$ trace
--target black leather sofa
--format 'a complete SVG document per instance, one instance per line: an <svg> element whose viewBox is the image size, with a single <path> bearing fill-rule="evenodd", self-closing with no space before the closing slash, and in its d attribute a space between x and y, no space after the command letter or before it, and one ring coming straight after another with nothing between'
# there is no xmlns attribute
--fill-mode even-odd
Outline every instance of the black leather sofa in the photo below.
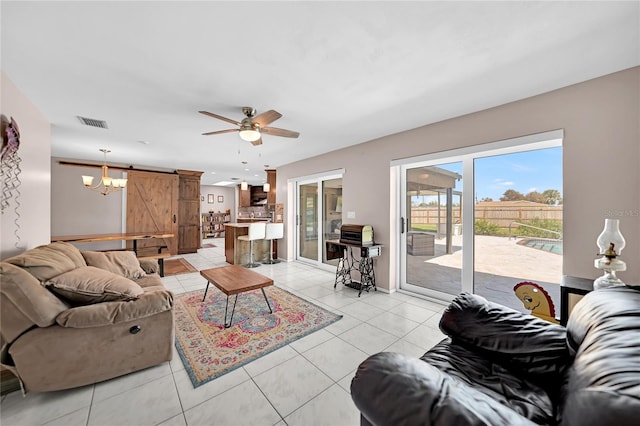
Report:
<svg viewBox="0 0 640 426"><path fill-rule="evenodd" d="M418 359L395 353L385 352L372 355L360 365L351 384L352 398L361 413L362 425L569 425L604 425L609 426L640 425L640 288L618 287L591 292L576 305L565 328L490 302L480 296L464 293L455 298L441 318L440 328L448 337Z"/></svg>

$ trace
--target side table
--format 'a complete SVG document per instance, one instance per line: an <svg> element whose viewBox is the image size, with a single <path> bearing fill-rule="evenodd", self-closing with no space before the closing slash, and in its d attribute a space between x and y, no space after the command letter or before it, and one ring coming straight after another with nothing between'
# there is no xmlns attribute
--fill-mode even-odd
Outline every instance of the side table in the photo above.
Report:
<svg viewBox="0 0 640 426"><path fill-rule="evenodd" d="M338 259L338 262L334 284L334 289L339 282L348 287L359 290L358 297L361 295L363 290L369 291L370 287L377 291L375 280L375 274L373 262L373 258L381 255L382 245L376 244L366 245L362 245L347 243L343 243L337 240L326 240L326 255L328 260ZM353 281L351 274L352 271L358 271L360 275L360 281ZM360 256L357 260L353 254L353 248L360 250Z"/></svg>
<svg viewBox="0 0 640 426"><path fill-rule="evenodd" d="M562 283L560 288L561 292L560 323L561 325L566 326L570 314L575 304L579 302L582 297L593 290L593 279L582 278L578 277L568 276L562 276Z"/></svg>

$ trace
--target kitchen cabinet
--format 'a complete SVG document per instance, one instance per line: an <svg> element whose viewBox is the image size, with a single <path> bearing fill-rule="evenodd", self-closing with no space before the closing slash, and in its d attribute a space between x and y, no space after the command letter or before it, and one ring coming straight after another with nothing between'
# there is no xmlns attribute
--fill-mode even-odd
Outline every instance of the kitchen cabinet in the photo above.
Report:
<svg viewBox="0 0 640 426"><path fill-rule="evenodd" d="M267 176L267 182L270 186L270 189L267 193L267 205L276 205L276 170L270 169L266 170Z"/></svg>
<svg viewBox="0 0 640 426"><path fill-rule="evenodd" d="M251 187L249 185L247 190L242 190L240 186L241 185L238 185L239 199L239 207L250 207L251 203L251 195L250 191Z"/></svg>

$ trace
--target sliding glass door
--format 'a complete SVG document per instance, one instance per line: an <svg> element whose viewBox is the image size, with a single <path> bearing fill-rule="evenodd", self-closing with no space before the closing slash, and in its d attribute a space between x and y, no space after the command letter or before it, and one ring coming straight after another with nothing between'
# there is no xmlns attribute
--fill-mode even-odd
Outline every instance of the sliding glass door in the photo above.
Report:
<svg viewBox="0 0 640 426"><path fill-rule="evenodd" d="M456 161L448 163L430 163L416 164L406 167L403 176L405 218L406 222L406 243L402 245L405 277L404 288L412 291L442 298L442 293L453 295L458 294L462 288L462 259L463 249L462 232L462 162Z"/></svg>
<svg viewBox="0 0 640 426"><path fill-rule="evenodd" d="M543 297L550 308L545 314L554 317L560 304L559 290L562 274L562 131L555 132L424 157L413 162L407 161L399 167L400 209L402 232L399 237L400 251L400 289L448 301L461 291L469 291L524 312L529 312L532 306L529 293Z"/></svg>
<svg viewBox="0 0 640 426"><path fill-rule="evenodd" d="M342 174L332 174L300 179L296 183L296 259L304 262L335 267L337 260L327 260L326 251L326 241L339 238L339 231L342 224Z"/></svg>
<svg viewBox="0 0 640 426"><path fill-rule="evenodd" d="M318 209L319 205L318 190L318 182L312 182L310 183L301 183L298 187L298 203L299 211L298 216L299 220L298 245L298 252L299 258L314 261L318 259L318 230L319 226L318 219Z"/></svg>

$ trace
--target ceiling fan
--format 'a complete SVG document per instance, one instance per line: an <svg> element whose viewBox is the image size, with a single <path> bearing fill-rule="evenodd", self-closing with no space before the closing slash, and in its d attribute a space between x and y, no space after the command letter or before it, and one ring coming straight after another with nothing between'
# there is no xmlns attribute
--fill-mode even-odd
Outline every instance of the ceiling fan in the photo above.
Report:
<svg viewBox="0 0 640 426"><path fill-rule="evenodd" d="M211 135L235 132L239 132L240 137L245 140L250 142L254 145L258 145L262 144L262 134L266 134L283 137L296 138L299 136L299 132L292 131L273 127L268 127L269 124L283 116L275 110L271 110L255 115L256 111L253 107L243 107L242 111L246 117L239 122L207 111L198 111L202 114L233 124L239 126L239 128L222 130L203 133L203 135Z"/></svg>

